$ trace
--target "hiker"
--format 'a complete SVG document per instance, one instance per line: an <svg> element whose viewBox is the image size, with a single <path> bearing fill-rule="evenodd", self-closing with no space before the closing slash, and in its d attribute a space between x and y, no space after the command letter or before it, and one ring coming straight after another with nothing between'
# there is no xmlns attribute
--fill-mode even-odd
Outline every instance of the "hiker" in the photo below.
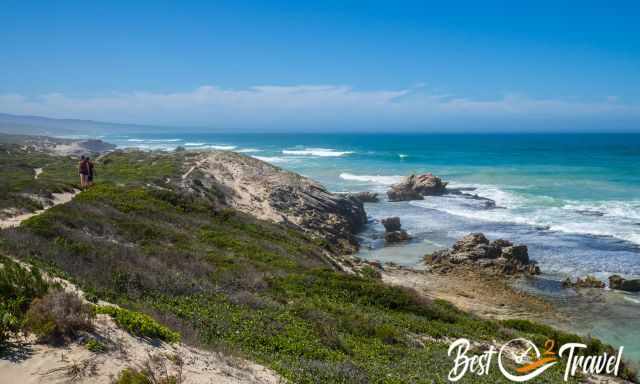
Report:
<svg viewBox="0 0 640 384"><path fill-rule="evenodd" d="M82 189L86 188L88 185L88 180L90 171L90 167L88 159L83 155L82 154L81 159L78 168L79 169L80 181L80 185Z"/></svg>
<svg viewBox="0 0 640 384"><path fill-rule="evenodd" d="M87 186L89 187L93 185L93 182L95 174L95 164L91 161L90 157L87 156L86 159L88 163L88 169L89 171L87 179Z"/></svg>

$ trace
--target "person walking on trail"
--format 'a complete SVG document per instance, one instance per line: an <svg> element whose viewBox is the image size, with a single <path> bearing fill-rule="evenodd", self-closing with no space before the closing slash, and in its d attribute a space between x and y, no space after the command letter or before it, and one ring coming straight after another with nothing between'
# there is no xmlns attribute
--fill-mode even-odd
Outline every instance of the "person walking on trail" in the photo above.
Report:
<svg viewBox="0 0 640 384"><path fill-rule="evenodd" d="M87 179L87 186L89 187L93 185L94 176L96 175L95 172L95 164L91 161L90 157L87 156L86 159L88 163L88 167L89 171Z"/></svg>
<svg viewBox="0 0 640 384"><path fill-rule="evenodd" d="M78 168L79 169L80 181L80 185L82 189L86 188L88 186L88 182L90 170L90 167L88 159L83 155L81 158Z"/></svg>

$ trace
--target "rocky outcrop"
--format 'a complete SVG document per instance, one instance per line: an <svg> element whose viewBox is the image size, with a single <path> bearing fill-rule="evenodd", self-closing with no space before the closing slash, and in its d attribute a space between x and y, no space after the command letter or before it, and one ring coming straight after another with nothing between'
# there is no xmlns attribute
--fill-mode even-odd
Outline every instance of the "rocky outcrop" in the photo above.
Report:
<svg viewBox="0 0 640 384"><path fill-rule="evenodd" d="M384 227L386 232L390 232L397 231L401 229L401 225L400 218L398 217L390 217L388 218L382 219L381 222Z"/></svg>
<svg viewBox="0 0 640 384"><path fill-rule="evenodd" d="M425 263L432 266L449 268L458 265L469 265L480 270L493 273L510 274L524 273L534 275L540 273L539 267L529 259L527 245L515 245L509 241L501 239L490 242L483 233L473 233L463 237L454 244L451 249L438 250L424 257Z"/></svg>
<svg viewBox="0 0 640 384"><path fill-rule="evenodd" d="M568 278L562 282L562 288L604 288L606 284L593 276L589 275L583 278L578 277L574 283L571 279L572 278Z"/></svg>
<svg viewBox="0 0 640 384"><path fill-rule="evenodd" d="M621 290L631 292L640 292L640 279L625 279L618 275L613 275L609 277L609 287L612 289Z"/></svg>
<svg viewBox="0 0 640 384"><path fill-rule="evenodd" d="M385 238L385 242L390 243L397 243L410 240L411 238L408 233L404 230L400 230L396 231L390 232L385 233L384 240Z"/></svg>
<svg viewBox="0 0 640 384"><path fill-rule="evenodd" d="M252 215L257 218L291 225L301 229L316 237L327 240L327 244L333 251L341 253L352 253L358 250L358 242L354 235L365 225L367 219L362 202L351 196L330 193L320 184L312 180L251 157L228 151L214 151L195 155L185 167L185 171L180 182L182 187L192 192L209 195L214 191L221 203Z"/></svg>
<svg viewBox="0 0 640 384"><path fill-rule="evenodd" d="M362 192L347 194L351 197L363 203L375 203L379 202L378 194L377 193L365 191L366 192Z"/></svg>
<svg viewBox="0 0 640 384"><path fill-rule="evenodd" d="M386 243L396 243L409 240L411 238L406 231L401 229L401 223L399 217L389 217L380 221L385 228L385 233L384 238Z"/></svg>
<svg viewBox="0 0 640 384"><path fill-rule="evenodd" d="M412 174L399 183L392 185L390 190L387 193L389 201L423 200L425 196L442 195L446 193L447 182L443 182L440 178L429 173L418 175Z"/></svg>

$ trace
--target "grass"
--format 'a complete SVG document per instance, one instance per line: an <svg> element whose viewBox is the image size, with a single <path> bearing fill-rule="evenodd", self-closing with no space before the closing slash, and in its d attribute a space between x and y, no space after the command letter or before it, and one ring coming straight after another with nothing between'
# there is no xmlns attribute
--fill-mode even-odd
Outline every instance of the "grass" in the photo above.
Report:
<svg viewBox="0 0 640 384"><path fill-rule="evenodd" d="M549 336L564 340L579 338L531 322L483 320L458 310L447 302L426 300L414 291L382 284L375 273L354 276L335 271L324 259L325 249L322 244L291 228L258 220L205 199L172 188L162 180L176 174L178 166L161 156L148 185L140 182L137 165L143 155L119 153L103 169L109 180L79 195L70 203L56 207L28 220L19 228L0 232L0 246L3 250L70 279L95 298L107 300L152 317L124 314L123 326L145 335L139 324L153 324L151 333L171 340L173 332L179 332L186 342L233 352L267 365L293 383L444 383L453 361L447 355L448 339L463 337L486 342L505 341L521 335L542 344ZM508 382L494 368L489 375L481 377L470 376L461 382L491 383ZM556 383L562 381L562 366L554 367L532 382ZM594 340L593 350L600 348Z"/></svg>
<svg viewBox="0 0 640 384"><path fill-rule="evenodd" d="M180 341L180 337L179 333L171 331L170 329L158 323L154 319L147 315L125 309L112 306L100 306L95 308L96 314L106 314L112 317L118 326L132 334L138 336L153 339L157 339L172 343Z"/></svg>

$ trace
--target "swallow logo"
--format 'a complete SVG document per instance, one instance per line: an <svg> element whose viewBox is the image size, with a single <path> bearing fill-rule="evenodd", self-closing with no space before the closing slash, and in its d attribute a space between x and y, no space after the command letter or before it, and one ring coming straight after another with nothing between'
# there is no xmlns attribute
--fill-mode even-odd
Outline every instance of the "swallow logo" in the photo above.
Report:
<svg viewBox="0 0 640 384"><path fill-rule="evenodd" d="M529 340L522 338L518 338L510 341L503 345L498 356L498 365L501 372L507 379L516 382L524 382L532 379L538 376L548 369L557 364L558 360L553 349L556 343L552 340L547 340L545 344L545 351L542 355L535 344ZM520 367L515 368L515 372L512 372L506 367L504 359L508 352L511 356L511 360ZM524 346L524 350L518 349ZM533 360L529 359L533 355Z"/></svg>

